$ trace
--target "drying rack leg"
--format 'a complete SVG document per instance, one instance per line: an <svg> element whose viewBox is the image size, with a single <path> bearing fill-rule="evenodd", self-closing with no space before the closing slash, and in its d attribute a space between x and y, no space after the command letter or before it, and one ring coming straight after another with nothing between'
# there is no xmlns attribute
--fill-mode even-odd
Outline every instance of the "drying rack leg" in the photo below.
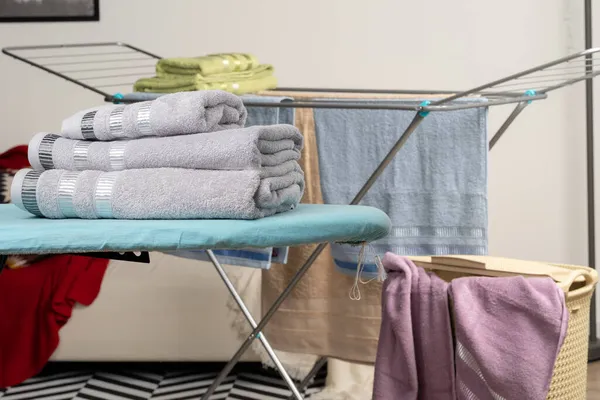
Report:
<svg viewBox="0 0 600 400"><path fill-rule="evenodd" d="M489 146L489 150L491 150L502 136L508 128L514 121L517 117L527 106L529 102L520 102L515 108L509 116L490 141Z"/></svg>
<svg viewBox="0 0 600 400"><path fill-rule="evenodd" d="M288 285L266 313L262 319L216 378L203 396L201 400L209 400L211 396L217 388L237 363L244 353L270 320L281 305L289 295L327 245L327 243L320 243L302 266L293 277ZM391 149L359 191L350 204L353 205L358 204L392 160L421 122L424 120L425 116L418 112L411 122Z"/></svg>
<svg viewBox="0 0 600 400"><path fill-rule="evenodd" d="M319 357L312 368L303 380L298 386L298 390L302 391L307 388L313 378L327 362L327 357ZM292 400L295 398L291 396L286 400Z"/></svg>
<svg viewBox="0 0 600 400"><path fill-rule="evenodd" d="M217 259L212 250L207 250L207 255L217 271L220 277L238 305L248 322L253 328L258 327L253 317L233 285L219 261ZM264 333L260 332L257 336L282 377L291 390L293 394L290 399L302 400L304 398L299 391L303 389L298 389L273 350Z"/></svg>

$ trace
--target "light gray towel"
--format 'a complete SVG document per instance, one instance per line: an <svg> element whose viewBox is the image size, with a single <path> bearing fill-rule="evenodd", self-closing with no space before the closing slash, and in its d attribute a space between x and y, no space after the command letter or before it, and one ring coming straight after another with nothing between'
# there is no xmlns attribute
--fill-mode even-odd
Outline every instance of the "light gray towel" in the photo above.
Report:
<svg viewBox="0 0 600 400"><path fill-rule="evenodd" d="M216 90L206 91L183 92L161 96L155 100L123 105L108 105L89 109L79 112L63 121L61 132L61 136L73 139L86 140L110 140L151 136L168 136L209 132L243 127L246 121L247 113L240 98L230 93Z"/></svg>
<svg viewBox="0 0 600 400"><path fill-rule="evenodd" d="M272 106L274 107L253 106L253 103L259 102L264 103L274 103L272 104L283 103L293 101L291 97L271 96L243 95L241 97L244 103L247 108L248 114L246 126L280 124L294 124L295 114L295 109Z"/></svg>
<svg viewBox="0 0 600 400"><path fill-rule="evenodd" d="M373 186L361 203L383 209L393 221L393 229L388 237L371 244L373 253L382 254L388 251L404 256L458 254L487 255L488 226L487 219L487 108L475 108L466 110L430 113L416 130ZM324 202L334 204L348 204L401 135L415 115L413 111L316 109L314 113L319 155L321 180ZM352 274L356 272L359 248L345 245L332 245L332 253L339 270ZM371 256L364 269L367 276L373 276L378 269Z"/></svg>
<svg viewBox="0 0 600 400"><path fill-rule="evenodd" d="M299 202L304 190L304 177L301 171L293 171L283 176L262 178L258 170L230 171L220 171L161 168L118 171L114 172L49 170L42 172L26 169L18 172L12 183L11 194L13 203L32 214L49 218L70 218L163 219L255 219L294 209Z"/></svg>
<svg viewBox="0 0 600 400"><path fill-rule="evenodd" d="M228 170L261 169L263 177L283 175L282 169L289 169L292 161L299 160L304 139L298 129L290 125L268 125L198 134L105 142L97 142L66 139L54 134L39 133L30 141L28 149L29 162L35 170L60 169L75 171L91 170L108 171L167 167L193 169Z"/></svg>
<svg viewBox="0 0 600 400"><path fill-rule="evenodd" d="M256 102L271 103L279 103L293 101L292 97L270 96L242 95L241 98L247 108L248 113L246 126L281 124L294 124L295 113L295 109L290 107L258 107L251 105ZM163 93L142 92L133 92L122 95L122 98L128 102L136 102L154 100L167 94Z"/></svg>

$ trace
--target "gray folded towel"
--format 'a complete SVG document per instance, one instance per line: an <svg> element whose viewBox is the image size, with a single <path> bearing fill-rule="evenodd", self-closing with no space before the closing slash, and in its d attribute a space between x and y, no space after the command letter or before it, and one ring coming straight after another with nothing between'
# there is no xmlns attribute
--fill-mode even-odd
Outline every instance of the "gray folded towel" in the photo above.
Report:
<svg viewBox="0 0 600 400"><path fill-rule="evenodd" d="M248 110L248 114L246 126L261 125L268 125L276 123L289 124L294 124L295 108L266 107L253 107L252 104L256 102L271 103L279 103L293 101L292 97L272 96L262 96L247 94L240 96ZM128 102L136 102L154 100L167 94L163 93L145 92L133 92L122 95L122 99Z"/></svg>
<svg viewBox="0 0 600 400"><path fill-rule="evenodd" d="M221 170L261 169L265 175L283 175L279 172L282 166L289 168L290 161L298 161L303 144L303 138L298 129L290 125L269 125L197 134L155 138L147 138L106 142L98 142L66 139L54 134L38 133L31 141L28 148L29 162L35 170L60 169L75 171L91 170L108 171L169 167L174 168Z"/></svg>
<svg viewBox="0 0 600 400"><path fill-rule="evenodd" d="M283 108L275 107L279 103L293 99L287 97L243 95L241 97L247 107L248 114L246 122L246 126L281 124L294 124L295 113L293 108ZM268 248L220 249L213 249L213 251L219 261L223 264L269 269L272 263L279 263L286 264L289 251L289 247L279 247L277 248ZM170 253L181 257L207 261L211 261L204 250L198 251L179 251ZM156 94L145 92L135 92L130 95L123 96L127 98L141 100L148 100L149 97L143 98L143 96L156 95ZM274 107L254 107L250 106L257 101L268 103L273 103ZM222 134L226 132L219 132Z"/></svg>
<svg viewBox="0 0 600 400"><path fill-rule="evenodd" d="M230 93L214 90L175 93L159 97L155 100L136 103L128 105L108 105L89 109L79 112L63 121L61 132L61 136L73 139L98 140L110 140L128 138L136 138L150 136L168 136L209 132L243 127L247 116L247 112L240 98Z"/></svg>
<svg viewBox="0 0 600 400"><path fill-rule="evenodd" d="M12 202L21 208L35 215L50 218L81 218L90 219L103 218L126 219L256 219L295 208L302 197L304 186L304 174L296 170L282 176L262 178L258 170L230 171L196 170L167 168L155 169L142 169L111 172L89 171L77 172L61 170L51 170L40 172L27 169L19 171L13 181L11 189Z"/></svg>

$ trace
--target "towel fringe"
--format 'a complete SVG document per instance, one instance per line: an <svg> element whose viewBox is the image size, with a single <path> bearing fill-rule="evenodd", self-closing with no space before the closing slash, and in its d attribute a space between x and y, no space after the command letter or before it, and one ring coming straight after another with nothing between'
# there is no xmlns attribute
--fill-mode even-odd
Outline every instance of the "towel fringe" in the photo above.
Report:
<svg viewBox="0 0 600 400"><path fill-rule="evenodd" d="M384 267L380 256L376 254L375 259L375 260L377 267L378 274L377 277L377 281L382 282L387 278L387 274Z"/></svg>

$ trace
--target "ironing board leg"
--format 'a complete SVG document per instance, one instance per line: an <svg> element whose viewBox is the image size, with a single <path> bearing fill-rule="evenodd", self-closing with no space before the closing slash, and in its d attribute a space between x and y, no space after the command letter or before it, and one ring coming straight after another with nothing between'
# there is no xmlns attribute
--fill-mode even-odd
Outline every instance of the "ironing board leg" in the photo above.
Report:
<svg viewBox="0 0 600 400"><path fill-rule="evenodd" d="M206 252L210 260L216 269L220 277L240 308L242 312L252 328L256 328L257 324L242 299L237 292L220 263L212 251L213 250L207 250ZM302 400L303 398L299 390L287 372L272 348L264 333L260 332L257 336L273 362L276 368L293 393L290 399Z"/></svg>
<svg viewBox="0 0 600 400"><path fill-rule="evenodd" d="M298 386L298 390L302 391L307 388L311 381L326 363L328 358L324 357L320 357L315 363L312 368L303 380ZM286 400L293 400L295 397L291 396Z"/></svg>
<svg viewBox="0 0 600 400"><path fill-rule="evenodd" d="M302 266L297 272L279 297L275 301L263 318L227 364L208 389L201 400L209 400L211 396L223 380L229 373L260 332L269 321L280 306L311 266L327 245L327 243L320 243ZM350 203L352 205L358 204L374 183L393 159L397 153L403 146L414 131L424 119L426 115L418 112L397 141Z"/></svg>
<svg viewBox="0 0 600 400"><path fill-rule="evenodd" d="M276 300L257 325L223 369L213 382L201 399L204 400L209 400L210 397L236 364L241 357L251 344L252 342L263 329L300 280L312 265L316 259L326 247L328 243L320 243L306 261L293 277L288 285Z"/></svg>

